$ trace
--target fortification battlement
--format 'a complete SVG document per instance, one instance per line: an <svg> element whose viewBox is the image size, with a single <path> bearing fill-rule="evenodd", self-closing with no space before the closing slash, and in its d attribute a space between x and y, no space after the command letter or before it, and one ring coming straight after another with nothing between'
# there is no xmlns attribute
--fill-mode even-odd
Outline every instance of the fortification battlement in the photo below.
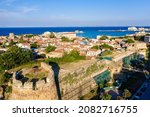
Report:
<svg viewBox="0 0 150 117"><path fill-rule="evenodd" d="M48 84L49 86L53 77L53 71L50 65L47 64L43 62L41 62L41 68L45 70L46 71L48 71L48 73L47 77L38 79L36 78L31 79L24 77L21 73L21 71L17 71L13 73L13 87L16 88L22 89L35 90L39 90L43 88L48 86ZM21 79L19 75L21 74Z"/></svg>

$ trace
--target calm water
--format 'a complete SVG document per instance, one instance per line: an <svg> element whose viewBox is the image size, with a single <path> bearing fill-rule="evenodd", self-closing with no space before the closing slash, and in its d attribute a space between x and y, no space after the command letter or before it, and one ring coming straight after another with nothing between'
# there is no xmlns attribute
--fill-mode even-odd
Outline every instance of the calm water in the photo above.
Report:
<svg viewBox="0 0 150 117"><path fill-rule="evenodd" d="M127 34L133 34L136 32L132 31L127 31L128 27L42 27L34 28L36 27L33 27L29 28L0 28L0 35L6 36L10 33L14 33L15 35L26 34L42 34L42 33L47 31L54 32L73 32L77 30L85 32L81 34L76 34L79 36L91 38L96 38L97 35L101 35L116 36L125 36ZM119 31L122 30L124 31ZM148 28L150 28L149 26Z"/></svg>

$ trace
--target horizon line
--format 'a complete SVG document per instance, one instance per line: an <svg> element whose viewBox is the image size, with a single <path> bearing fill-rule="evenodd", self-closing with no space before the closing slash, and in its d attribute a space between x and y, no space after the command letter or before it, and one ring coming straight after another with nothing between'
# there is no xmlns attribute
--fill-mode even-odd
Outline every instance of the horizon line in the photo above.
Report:
<svg viewBox="0 0 150 117"><path fill-rule="evenodd" d="M118 26L116 25L114 26L0 26L0 28L70 28L83 27L150 27L150 25L140 25L142 26L138 25L139 26L133 25L125 25L127 26L119 25Z"/></svg>

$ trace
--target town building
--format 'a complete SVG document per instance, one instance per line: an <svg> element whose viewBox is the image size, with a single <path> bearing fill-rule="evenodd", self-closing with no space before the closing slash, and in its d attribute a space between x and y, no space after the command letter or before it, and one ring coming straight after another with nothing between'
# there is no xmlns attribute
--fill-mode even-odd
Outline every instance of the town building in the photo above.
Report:
<svg viewBox="0 0 150 117"><path fill-rule="evenodd" d="M9 33L9 37L7 38L11 39L14 39L15 36L14 33Z"/></svg>
<svg viewBox="0 0 150 117"><path fill-rule="evenodd" d="M76 38L77 36L75 32L60 32L62 33L57 33L56 36L57 38L66 37L70 39Z"/></svg>
<svg viewBox="0 0 150 117"><path fill-rule="evenodd" d="M143 42L150 43L150 36L145 36L144 40L145 41Z"/></svg>

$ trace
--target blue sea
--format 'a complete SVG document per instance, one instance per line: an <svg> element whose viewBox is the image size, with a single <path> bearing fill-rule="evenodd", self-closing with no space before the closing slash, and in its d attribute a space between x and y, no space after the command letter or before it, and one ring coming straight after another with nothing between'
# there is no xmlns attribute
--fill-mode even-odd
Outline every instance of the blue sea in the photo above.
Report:
<svg viewBox="0 0 150 117"><path fill-rule="evenodd" d="M0 28L0 36L6 36L10 34L8 33L14 33L15 35L28 34L41 34L47 31L54 32L73 32L77 30L79 31L83 31L83 33L77 33L78 36L92 38L96 38L98 34L99 35L118 36L124 36L128 34L135 34L135 32L133 31L128 31L128 27L28 27L16 28L10 27L12 28L7 27L9 28L5 27L7 28ZM150 27L144 27L146 28L150 28Z"/></svg>

